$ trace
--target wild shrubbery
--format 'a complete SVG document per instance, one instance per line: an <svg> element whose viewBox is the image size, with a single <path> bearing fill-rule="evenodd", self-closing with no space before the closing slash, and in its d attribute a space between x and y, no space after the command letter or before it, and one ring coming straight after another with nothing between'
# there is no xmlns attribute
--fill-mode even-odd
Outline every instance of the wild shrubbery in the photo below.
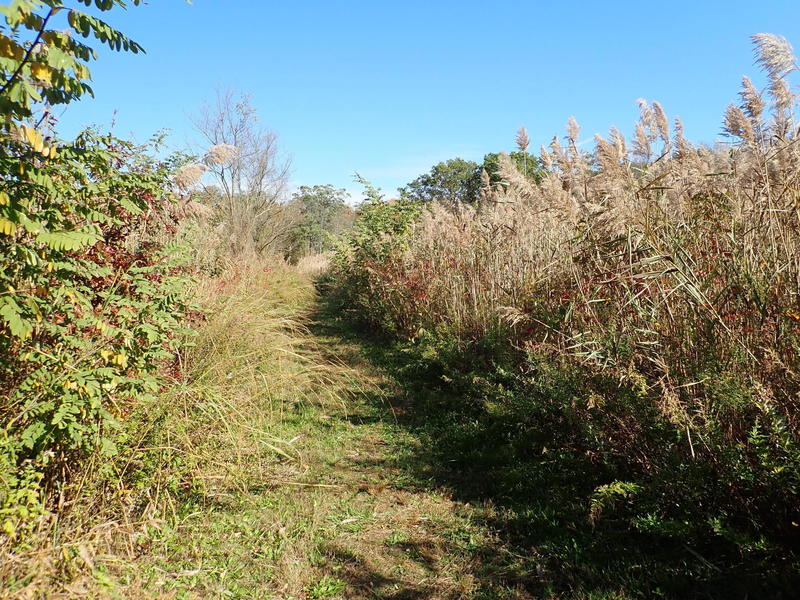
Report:
<svg viewBox="0 0 800 600"><path fill-rule="evenodd" d="M690 144L677 118L672 128L660 104L640 101L641 115L632 145L614 128L608 139L598 136L591 155L579 149L579 126L571 118L564 146L557 139L539 155L544 171L541 182L520 175L508 158L501 157L502 184L485 185L480 202L451 208L433 204L410 221L400 203L374 203L364 207L354 235L339 257L337 282L363 319L433 347L430 355L448 357L442 374L451 381L472 367L503 374L504 385L513 386L521 404L532 408L529 426L549 432L556 443L609 469L615 478L599 488L586 512L601 521L617 495L636 507L629 519L641 531L666 533L698 527L702 535L721 536L744 548L764 548L767 540L796 546L800 524L800 213L798 127L793 115L797 100L785 77L796 68L789 44L777 35L755 35L757 61L767 70L768 88L762 93L745 77L740 104L729 107L724 122L732 143L714 148Z"/></svg>
<svg viewBox="0 0 800 600"><path fill-rule="evenodd" d="M3 78L0 108L0 475L0 542L22 540L20 528L36 526L36 516L74 471L86 473L85 460L90 456L107 457L116 453L117 427L135 405L160 392L164 376L174 374L182 325L189 310L186 277L178 266L178 247L173 242L176 226L172 177L177 161L152 158L158 140L144 147L87 131L72 142L60 141L50 130L49 105L68 102L89 91L87 63L95 53L74 38L76 33L108 44L112 49L141 50L136 44L95 18L57 2L28 2L2 7L5 21L0 34L0 72ZM97 2L102 11L123 3ZM55 29L57 19L64 18L68 29Z"/></svg>
<svg viewBox="0 0 800 600"><path fill-rule="evenodd" d="M6 178L2 214L7 226L0 239L1 283L0 312L3 322L0 331L2 397L2 478L5 483L4 511L24 510L7 495L19 485L18 469L30 476L64 468L66 461L97 449L107 455L114 454L114 426L130 409L130 404L157 393L161 385L159 375L171 370L182 331L181 322L187 312L186 280L176 266L176 248L164 243L175 228L169 213L169 165L149 160L143 149L121 141L85 133L73 144L59 144L55 157L40 161L27 141L5 140L0 165L2 173L15 173L13 180ZM13 534L13 520L7 520L6 531Z"/></svg>

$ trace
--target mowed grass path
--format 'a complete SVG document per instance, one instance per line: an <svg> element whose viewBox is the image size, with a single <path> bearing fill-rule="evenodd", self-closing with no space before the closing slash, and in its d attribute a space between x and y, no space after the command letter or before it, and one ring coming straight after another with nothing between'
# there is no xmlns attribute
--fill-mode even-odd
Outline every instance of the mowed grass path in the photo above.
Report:
<svg viewBox="0 0 800 600"><path fill-rule="evenodd" d="M274 271L228 273L204 285L208 318L183 365L183 380L129 419L133 442L119 457L112 493L86 494L62 517L57 542L18 559L27 574L13 577L0 598L33 598L444 599L576 599L793 597L782 593L757 593L766 579L757 564L748 567L727 550L636 533L625 519L609 518L595 525L588 518L590 494L608 478L586 458L558 450L558 441L525 419L532 408L491 381L454 382L436 367L436 357L420 356L413 347L393 344L354 326L345 308L317 290L311 277L283 267ZM777 573L789 590L794 582Z"/></svg>
<svg viewBox="0 0 800 600"><path fill-rule="evenodd" d="M209 286L210 318L188 360L186 384L161 401L183 407L167 415L149 445L180 448L186 456L164 461L163 453L152 456L149 479L180 477L168 502L154 503L138 521L83 544L93 556L89 570L81 568L59 592L60 597L102 596L124 598L528 598L513 569L504 571L514 561L486 526L476 523L471 504L453 500L446 488L427 482L408 466L420 450L421 442L403 423L413 404L403 385L372 359L382 345L360 335L315 292L310 278L284 269L266 274L227 277Z"/></svg>

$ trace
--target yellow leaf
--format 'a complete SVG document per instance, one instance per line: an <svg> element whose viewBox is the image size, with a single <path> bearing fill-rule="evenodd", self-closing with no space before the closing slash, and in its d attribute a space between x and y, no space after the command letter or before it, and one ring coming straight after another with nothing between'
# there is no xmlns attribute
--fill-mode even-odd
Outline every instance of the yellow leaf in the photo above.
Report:
<svg viewBox="0 0 800 600"><path fill-rule="evenodd" d="M24 137L33 148L37 152L41 153L44 147L44 141L42 135L37 131L33 128L22 126Z"/></svg>
<svg viewBox="0 0 800 600"><path fill-rule="evenodd" d="M0 57L8 58L16 60L20 60L23 58L24 52L23 48L6 36L0 35Z"/></svg>
<svg viewBox="0 0 800 600"><path fill-rule="evenodd" d="M10 198L8 194L6 192L0 191L0 206L4 206L9 204L10 202Z"/></svg>
<svg viewBox="0 0 800 600"><path fill-rule="evenodd" d="M40 134L33 128L28 127L23 125L22 130L25 138L30 145L34 146L42 139Z"/></svg>
<svg viewBox="0 0 800 600"><path fill-rule="evenodd" d="M76 78L83 80L90 79L90 71L85 65L81 64L76 64L73 68Z"/></svg>
<svg viewBox="0 0 800 600"><path fill-rule="evenodd" d="M16 531L15 527L13 523L10 519L6 519L3 524L3 530L9 537L14 538Z"/></svg>
<svg viewBox="0 0 800 600"><path fill-rule="evenodd" d="M47 65L43 63L33 63L30 68L32 76L43 83L50 84L52 76L52 69Z"/></svg>
<svg viewBox="0 0 800 600"><path fill-rule="evenodd" d="M127 365L127 356L123 353L119 353L114 356L112 362L122 367L126 367Z"/></svg>
<svg viewBox="0 0 800 600"><path fill-rule="evenodd" d="M0 216L0 233L7 235L13 235L16 231L16 225L4 217Z"/></svg>

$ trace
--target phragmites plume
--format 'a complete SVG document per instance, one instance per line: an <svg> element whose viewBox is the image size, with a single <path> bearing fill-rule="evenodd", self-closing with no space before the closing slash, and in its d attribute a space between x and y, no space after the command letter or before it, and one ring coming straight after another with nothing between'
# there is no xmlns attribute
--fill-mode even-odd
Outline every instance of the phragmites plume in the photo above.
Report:
<svg viewBox="0 0 800 600"><path fill-rule="evenodd" d="M655 121L655 117L653 109L646 99L640 98L636 101L640 109L640 123L642 126L642 132L643 130L650 141L654 140L657 136L658 129Z"/></svg>
<svg viewBox="0 0 800 600"><path fill-rule="evenodd" d="M752 119L759 120L765 107L765 103L760 93L755 87L749 77L744 76L742 82L742 88L739 94L742 101L742 110Z"/></svg>
<svg viewBox="0 0 800 600"><path fill-rule="evenodd" d="M550 147L553 156L557 161L560 157L562 152L561 146L556 136L554 136L551 142Z"/></svg>
<svg viewBox="0 0 800 600"><path fill-rule="evenodd" d="M669 121L663 108L659 102L655 101L652 104L652 117L654 126L665 146L665 148L670 146Z"/></svg>
<svg viewBox="0 0 800 600"><path fill-rule="evenodd" d="M724 128L727 133L741 139L748 144L755 144L755 136L752 123L741 109L731 104L726 110L724 122Z"/></svg>
<svg viewBox="0 0 800 600"><path fill-rule="evenodd" d="M211 215L213 212L212 208L204 204L202 204L193 200L190 200L183 204L175 206L172 211L174 216L180 219L187 218L204 219Z"/></svg>
<svg viewBox="0 0 800 600"><path fill-rule="evenodd" d="M651 149L650 140L642 122L637 122L635 128L635 136L633 142L633 151L636 156L644 160L649 161L652 153Z"/></svg>
<svg viewBox="0 0 800 600"><path fill-rule="evenodd" d="M518 148L521 152L527 151L530 142L526 128L522 126L518 129L515 140Z"/></svg>
<svg viewBox="0 0 800 600"><path fill-rule="evenodd" d="M498 169L503 181L509 184L519 198L525 199L529 199L535 195L536 186L520 172L508 154L501 152L498 156Z"/></svg>
<svg viewBox="0 0 800 600"><path fill-rule="evenodd" d="M481 169L481 174L480 178L481 182L481 189L490 189L491 181L488 173L485 169Z"/></svg>
<svg viewBox="0 0 800 600"><path fill-rule="evenodd" d="M238 150L235 146L226 144L219 144L210 147L204 158L204 163L209 166L218 165L222 165L230 163L237 154Z"/></svg>
<svg viewBox="0 0 800 600"><path fill-rule="evenodd" d="M596 146L595 154L604 172L609 172L613 170L618 166L618 162L616 146L612 143L610 143L599 134L594 134Z"/></svg>
<svg viewBox="0 0 800 600"><path fill-rule="evenodd" d="M783 36L767 33L757 33L750 37L755 47L754 51L756 63L766 70L771 80L776 81L797 68L796 60L792 46Z"/></svg>
<svg viewBox="0 0 800 600"><path fill-rule="evenodd" d="M776 118L781 120L786 118L786 114L791 108L795 100L795 96L791 91L788 84L785 79L781 78L771 79L769 90L770 95L773 99L773 106Z"/></svg>
<svg viewBox="0 0 800 600"><path fill-rule="evenodd" d="M687 141L684 135L684 129L682 121L679 117L676 117L674 123L674 143L676 150L676 158L684 158L688 157L692 147L688 140Z"/></svg>
<svg viewBox="0 0 800 600"><path fill-rule="evenodd" d="M625 160L627 156L627 150L625 136L614 126L612 126L609 133L610 142L615 146L618 158L621 161Z"/></svg>
<svg viewBox="0 0 800 600"><path fill-rule="evenodd" d="M494 196L491 185L491 181L488 173L485 169L481 169L480 180L480 185L479 196L481 200L486 201L491 201Z"/></svg>
<svg viewBox="0 0 800 600"><path fill-rule="evenodd" d="M197 184L202 178L207 168L205 165L195 163L192 163L181 166L176 172L174 176L174 180L176 184L180 189L185 190Z"/></svg>
<svg viewBox="0 0 800 600"><path fill-rule="evenodd" d="M550 153L544 145L540 145L540 155L539 157L544 167L548 171L552 169L553 165L552 157Z"/></svg>
<svg viewBox="0 0 800 600"><path fill-rule="evenodd" d="M567 138L573 145L576 144L580 134L580 127L577 121L574 116L571 116L568 121L567 126Z"/></svg>

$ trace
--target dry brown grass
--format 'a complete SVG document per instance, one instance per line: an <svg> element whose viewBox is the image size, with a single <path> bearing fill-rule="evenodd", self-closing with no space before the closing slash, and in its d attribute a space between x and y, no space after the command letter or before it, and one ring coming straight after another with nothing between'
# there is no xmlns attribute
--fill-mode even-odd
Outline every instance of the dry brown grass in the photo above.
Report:
<svg viewBox="0 0 800 600"><path fill-rule="evenodd" d="M347 367L329 358L322 358L306 329L305 313L316 295L310 278L282 265L268 268L245 267L202 282L197 294L208 315L192 345L184 351L179 377L161 396L142 403L128 418L119 456L110 465L87 464L52 512L41 520L37 531L12 547L0 548L0 599L115 597L122 590L127 598L174 597L153 587L153 569L169 567L169 557L159 567L149 554L169 536L188 535L201 525L183 507L188 496L201 499L197 508L202 514L205 505L233 506L262 485L289 485L305 477L308 459L307 443L296 435L286 437L286 423L308 407L331 414L345 414L344 394L359 388ZM145 577L137 565L151 570Z"/></svg>
<svg viewBox="0 0 800 600"><path fill-rule="evenodd" d="M438 205L428 212L413 233L407 248L388 260L376 278L392 314L378 317L399 323L411 337L421 329L443 332L464 342L499 340L499 345L551 356L616 380L618 384L654 399L663 415L685 438L685 452L691 459L700 454L722 470L724 447L755 448L766 435L776 458L753 458L760 476L770 481L791 462L800 433L800 150L800 129L795 119L796 99L785 78L796 67L787 42L775 36L755 35L757 61L765 66L770 83L762 93L745 78L739 106L729 108L724 122L731 142L714 148L690 144L677 118L670 133L669 119L660 104L640 100L640 119L631 144L613 127L607 139L599 135L592 154L578 148L579 125L570 117L563 145L556 137L540 158L547 171L539 185L519 174L508 157L501 157L503 184L484 191L482 203L450 210ZM631 421L611 436L647 469L652 467L639 442L640 426ZM776 478L764 489L792 489ZM771 459L783 465L772 473Z"/></svg>
<svg viewBox="0 0 800 600"><path fill-rule="evenodd" d="M297 263L296 267L300 272L316 277L326 272L330 266L331 253L319 253L303 256Z"/></svg>

